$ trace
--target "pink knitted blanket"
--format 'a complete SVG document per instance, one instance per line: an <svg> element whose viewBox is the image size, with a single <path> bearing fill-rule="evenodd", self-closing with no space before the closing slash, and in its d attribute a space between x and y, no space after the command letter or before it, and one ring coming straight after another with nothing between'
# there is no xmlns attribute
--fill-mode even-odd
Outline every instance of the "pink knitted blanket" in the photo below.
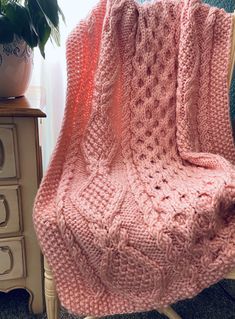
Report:
<svg viewBox="0 0 235 319"><path fill-rule="evenodd" d="M208 286L218 281L235 266L235 154L229 114L228 75L231 46L232 16L224 11L202 4L200 0L162 0L142 5L134 0L101 0L87 19L79 24L69 37L67 45L68 79L67 104L61 133L48 170L43 180L35 203L34 218L35 227L42 250L52 268L59 297L64 307L78 314L99 316L118 313L136 312L164 307L181 299L192 297Z"/></svg>

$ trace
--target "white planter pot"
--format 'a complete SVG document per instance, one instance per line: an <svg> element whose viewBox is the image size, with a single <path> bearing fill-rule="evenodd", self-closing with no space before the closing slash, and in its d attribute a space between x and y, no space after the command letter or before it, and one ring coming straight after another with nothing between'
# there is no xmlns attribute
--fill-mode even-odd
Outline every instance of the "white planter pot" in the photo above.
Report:
<svg viewBox="0 0 235 319"><path fill-rule="evenodd" d="M0 98L5 98L16 97L23 96L28 87L31 77L33 66L33 49L29 48L25 41L15 38L13 42L8 44L0 44Z"/></svg>

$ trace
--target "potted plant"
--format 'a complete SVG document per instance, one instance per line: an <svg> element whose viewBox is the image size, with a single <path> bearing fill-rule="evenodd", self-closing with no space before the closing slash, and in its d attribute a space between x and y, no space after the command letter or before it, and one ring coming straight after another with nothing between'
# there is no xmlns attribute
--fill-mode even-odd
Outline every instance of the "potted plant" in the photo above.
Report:
<svg viewBox="0 0 235 319"><path fill-rule="evenodd" d="M39 47L41 54L45 59L45 46L50 37L59 46L59 16L64 17L62 12L58 5L57 0L0 0L0 97L5 98L22 96L28 87L31 75L33 62L33 48Z"/></svg>

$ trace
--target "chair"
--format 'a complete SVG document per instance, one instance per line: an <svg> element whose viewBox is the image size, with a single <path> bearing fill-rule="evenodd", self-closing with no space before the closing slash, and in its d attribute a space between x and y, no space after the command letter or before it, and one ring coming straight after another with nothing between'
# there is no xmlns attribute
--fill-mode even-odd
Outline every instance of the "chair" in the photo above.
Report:
<svg viewBox="0 0 235 319"><path fill-rule="evenodd" d="M45 298L46 304L47 318L50 319L59 319L59 308L60 304L57 295L54 282L52 273L48 265L46 260L44 258L45 279ZM167 308L158 310L159 313L164 314L167 318L172 319L182 319L174 310L171 306ZM234 270L225 277L225 279L228 279L235 280L235 267ZM93 317L87 317L84 319L96 319Z"/></svg>
<svg viewBox="0 0 235 319"><path fill-rule="evenodd" d="M48 319L59 319L59 302L56 291L52 273L49 266L45 258L44 260L45 278L45 295L46 307L47 315ZM234 11L233 18L233 28L232 43L231 58L230 62L228 80L229 84L231 84L232 77L235 60L235 13ZM165 315L167 318L172 319L182 319L174 310L172 307L169 307L165 309L157 309L158 312ZM228 279L235 280L235 267L234 270L230 272L226 277L225 275L225 279ZM95 319L94 317L90 317L88 316L84 319Z"/></svg>

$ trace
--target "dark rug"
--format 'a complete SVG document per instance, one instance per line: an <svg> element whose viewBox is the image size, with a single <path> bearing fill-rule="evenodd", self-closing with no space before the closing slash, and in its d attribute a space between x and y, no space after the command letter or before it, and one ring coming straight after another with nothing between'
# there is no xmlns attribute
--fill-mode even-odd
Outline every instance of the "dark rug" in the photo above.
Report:
<svg viewBox="0 0 235 319"><path fill-rule="evenodd" d="M193 299L180 302L173 306L174 308L183 319L235 319L235 281L229 280L225 280L205 290ZM8 293L0 293L0 319L45 319L47 318L46 314L36 315L29 314L28 309L28 304L29 296L27 292L21 289L17 289ZM155 311L150 312L124 315L116 315L111 318L113 319L163 319L167 317L161 315ZM61 309L60 318L63 319L74 319L79 318L68 313L65 309Z"/></svg>

